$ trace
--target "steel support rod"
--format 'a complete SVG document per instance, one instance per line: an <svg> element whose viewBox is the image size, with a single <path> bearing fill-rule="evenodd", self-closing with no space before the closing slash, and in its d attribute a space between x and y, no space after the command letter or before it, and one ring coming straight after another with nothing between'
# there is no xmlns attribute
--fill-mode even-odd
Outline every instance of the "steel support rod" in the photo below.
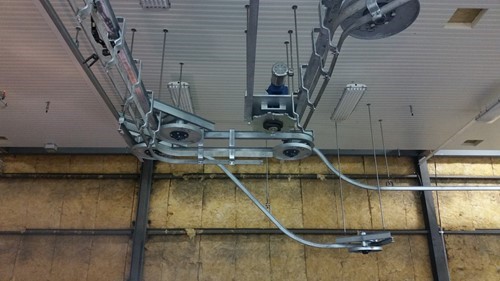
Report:
<svg viewBox="0 0 500 281"><path fill-rule="evenodd" d="M246 38L246 56L247 72L246 74L247 82L246 86L247 90L245 97L244 114L245 121L250 122L252 119L252 110L253 100L254 82L255 66L256 56L257 34L258 20L259 4L259 0L250 0L250 4L248 12L248 22Z"/></svg>
<svg viewBox="0 0 500 281"><path fill-rule="evenodd" d="M132 239L132 248L130 272L130 281L141 281L144 262L144 257L145 245L147 236L148 216L149 203L151 194L153 170L154 162L151 160L145 160L142 165L140 184L136 219Z"/></svg>
<svg viewBox="0 0 500 281"><path fill-rule="evenodd" d="M434 279L436 281L449 281L450 277L448 268L448 264L443 236L439 225L438 224L432 191L422 191L423 195L422 198L422 202L424 214L424 219L428 233L428 240L431 263ZM419 161L419 172L423 186L430 186L431 183L427 166L427 161Z"/></svg>

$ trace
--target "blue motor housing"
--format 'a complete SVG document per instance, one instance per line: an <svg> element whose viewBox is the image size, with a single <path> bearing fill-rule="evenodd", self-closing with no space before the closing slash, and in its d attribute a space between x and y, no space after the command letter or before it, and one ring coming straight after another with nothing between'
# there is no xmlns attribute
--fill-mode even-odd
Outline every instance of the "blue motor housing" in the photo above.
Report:
<svg viewBox="0 0 500 281"><path fill-rule="evenodd" d="M284 85L276 86L277 85L270 84L267 90L265 91L270 95L288 95L288 87Z"/></svg>

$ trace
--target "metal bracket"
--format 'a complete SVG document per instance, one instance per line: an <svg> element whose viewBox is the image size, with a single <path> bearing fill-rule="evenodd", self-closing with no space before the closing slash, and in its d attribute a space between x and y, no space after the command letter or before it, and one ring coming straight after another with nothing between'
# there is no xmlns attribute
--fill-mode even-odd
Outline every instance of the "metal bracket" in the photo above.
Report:
<svg viewBox="0 0 500 281"><path fill-rule="evenodd" d="M356 236L340 237L336 239L336 243L349 244L353 247L349 247L349 252L356 253L360 253L367 254L371 252L377 252L382 250L382 246L390 243L394 242L393 238L390 232L375 233L369 234L361 232Z"/></svg>
<svg viewBox="0 0 500 281"><path fill-rule="evenodd" d="M366 0L366 5L367 9L370 13L373 19L373 21L376 21L382 18L383 15L377 2L377 0Z"/></svg>

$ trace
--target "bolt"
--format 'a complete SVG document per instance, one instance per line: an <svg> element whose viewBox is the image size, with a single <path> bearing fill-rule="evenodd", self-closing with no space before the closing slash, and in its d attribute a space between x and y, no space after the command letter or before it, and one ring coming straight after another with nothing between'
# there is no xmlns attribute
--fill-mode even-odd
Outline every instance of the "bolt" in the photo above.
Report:
<svg viewBox="0 0 500 281"><path fill-rule="evenodd" d="M370 26L370 28L373 28L377 25L375 23L371 23Z"/></svg>
<svg viewBox="0 0 500 281"><path fill-rule="evenodd" d="M392 12L391 15L391 17L395 17L396 16L396 12Z"/></svg>

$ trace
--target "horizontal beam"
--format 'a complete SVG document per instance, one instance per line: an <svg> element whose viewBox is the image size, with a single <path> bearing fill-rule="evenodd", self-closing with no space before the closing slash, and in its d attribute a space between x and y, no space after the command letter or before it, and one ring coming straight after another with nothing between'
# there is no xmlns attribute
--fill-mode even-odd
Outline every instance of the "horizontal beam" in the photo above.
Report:
<svg viewBox="0 0 500 281"><path fill-rule="evenodd" d="M0 173L0 178L15 179L136 179L140 178L138 174L77 174L55 173Z"/></svg>
<svg viewBox="0 0 500 281"><path fill-rule="evenodd" d="M5 154L46 154L51 155L58 154L56 155L65 154L78 154L93 155L91 154L100 155L105 155L126 154L131 155L131 150L126 147L111 147L107 148L91 147L58 147L57 151L53 152L48 152L42 147L4 147L3 149Z"/></svg>
<svg viewBox="0 0 500 281"><path fill-rule="evenodd" d="M125 229L28 229L20 230L0 231L0 236L13 235L32 235L77 236L131 236L133 233L133 229L127 228ZM357 235L359 231L370 232L375 232L388 231L395 235L424 235L428 234L428 230L418 229L413 230L391 229L349 229L345 231L342 229L322 229L309 228L305 229L291 229L294 233L302 235ZM280 235L283 233L275 228L194 228L196 235ZM500 235L500 229L478 229L474 230L451 230L442 232L446 235ZM186 229L172 228L147 228L147 234L153 236L168 236L187 235Z"/></svg>
<svg viewBox="0 0 500 281"><path fill-rule="evenodd" d="M131 173L109 174L92 173L88 174L70 173L2 173L0 178L11 179L138 179L140 174ZM254 173L237 173L236 176L240 178L253 179L304 179L319 179L318 174L307 174L285 173L276 174ZM187 173L180 175L169 173L157 173L153 175L154 179L203 179L210 175L210 179L227 179L226 175L222 173ZM438 175L434 176L430 176L430 179L441 180L454 180L458 181L471 180L500 180L500 176L466 176L456 175L445 176ZM392 174L389 178L385 175L379 175L379 179L384 180L415 180L419 178L416 174L404 175ZM356 179L375 179L378 177L374 174L346 174L349 178ZM321 179L339 179L336 175L329 174L321 175Z"/></svg>

